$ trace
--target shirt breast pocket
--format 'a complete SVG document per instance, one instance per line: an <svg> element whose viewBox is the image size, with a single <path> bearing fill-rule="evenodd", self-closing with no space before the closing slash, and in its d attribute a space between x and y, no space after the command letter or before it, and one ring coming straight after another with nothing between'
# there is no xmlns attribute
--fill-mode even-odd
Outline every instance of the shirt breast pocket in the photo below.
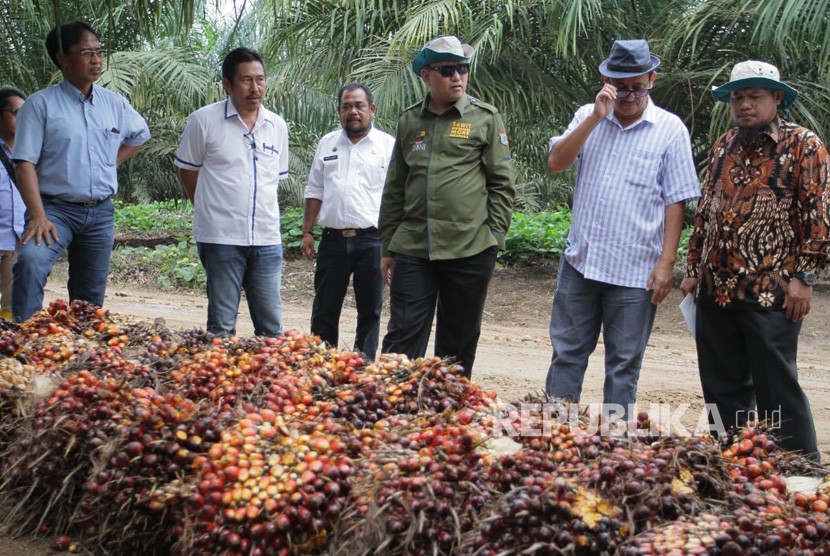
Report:
<svg viewBox="0 0 830 556"><path fill-rule="evenodd" d="M260 148L257 149L257 155L266 161L279 160L279 151L275 145L270 145L263 142Z"/></svg>
<svg viewBox="0 0 830 556"><path fill-rule="evenodd" d="M630 153L629 158L626 162L626 168L625 181L631 185L640 188L655 188L658 181L658 176L660 169L661 157L660 153L647 150L648 149L633 149Z"/></svg>
<svg viewBox="0 0 830 556"><path fill-rule="evenodd" d="M122 134L116 125L109 125L104 127L100 132L105 153L105 162L113 165L117 163L117 158L119 149L122 143Z"/></svg>
<svg viewBox="0 0 830 556"><path fill-rule="evenodd" d="M385 180L387 171L387 162L379 158L373 159L361 164L361 171L363 171L371 184L383 184Z"/></svg>

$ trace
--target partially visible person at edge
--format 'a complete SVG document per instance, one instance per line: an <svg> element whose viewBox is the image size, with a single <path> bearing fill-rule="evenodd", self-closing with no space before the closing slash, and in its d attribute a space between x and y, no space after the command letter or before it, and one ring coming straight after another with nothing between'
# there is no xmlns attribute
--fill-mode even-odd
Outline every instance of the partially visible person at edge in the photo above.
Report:
<svg viewBox="0 0 830 556"><path fill-rule="evenodd" d="M762 61L746 61L734 65L729 82L712 90L716 101L728 103L735 126L717 139L710 151L702 199L696 211L694 231L690 239L686 275L681 285L682 292L696 294L696 336L699 370L705 402L716 406L718 415L710 414L710 423L716 427L718 417L725 428L744 426L752 414L773 426L783 448L798 451L819 462L815 428L808 400L796 377L798 339L804 317L809 313L816 274L830 259L830 199L828 150L814 132L785 119L797 97L797 91L780 80L778 68Z"/></svg>
<svg viewBox="0 0 830 556"><path fill-rule="evenodd" d="M144 119L123 96L95 84L101 74L106 54L95 31L83 22L72 22L52 29L46 37L47 54L63 73L63 81L31 95L19 110L14 154L18 188L27 208L26 225L15 266L12 304L14 318L18 323L25 320L42 307L45 284L54 264L64 251L68 252L68 292L70 300L82 300L101 306L104 301L114 239L114 209L112 201L118 190L117 167L136 154L150 138L150 132Z"/></svg>
<svg viewBox="0 0 830 556"><path fill-rule="evenodd" d="M25 94L16 88L0 88L0 159L3 163L0 167L0 319L12 320L12 308L11 304L13 276L13 266L16 260L18 241L23 236L25 206L15 184L15 173L12 161L16 128L17 113L26 99Z"/></svg>
<svg viewBox="0 0 830 556"><path fill-rule="evenodd" d="M484 305L498 250L504 246L504 239L510 224L515 193L515 174L505 126L496 108L466 93L473 49L454 36L441 36L427 43L412 61L412 68L429 90L423 101L406 109L399 117L394 151L382 198L380 228L382 256L381 271L390 289L390 319L381 351L402 353L412 358L425 356L437 302L437 319L435 335L435 356L456 358L467 377L471 376L478 342Z"/></svg>
<svg viewBox="0 0 830 556"><path fill-rule="evenodd" d="M175 160L187 196L194 204L193 234L207 280L207 331L217 335L235 335L241 292L245 292L255 335L275 337L282 332L281 276L283 256L281 240L278 189L280 180L287 178L289 169L288 127L282 118L262 105L266 90L266 71L262 54L247 48L236 48L227 54L222 65L223 88L230 98L200 108L189 116Z"/></svg>
<svg viewBox="0 0 830 556"><path fill-rule="evenodd" d="M658 305L672 288L673 271L686 202L699 197L699 183L695 169L689 132L679 117L655 105L649 95L656 80L660 59L650 53L646 40L618 40L613 43L609 57L598 66L603 85L594 102L580 107L563 135L551 137L548 167L553 172L562 172L578 161L570 232L559 267L549 329L553 353L545 383L548 395L579 403L585 372L602 330L606 356L602 412L628 418L636 398L640 369Z"/></svg>
<svg viewBox="0 0 830 556"><path fill-rule="evenodd" d="M382 192L395 138L375 128L372 124L376 109L370 90L363 84L351 83L342 87L338 95L337 111L340 117L341 128L326 135L319 141L312 163L305 195L302 252L310 260L316 260L314 281L315 291L311 317L311 332L334 347L338 346L340 314L350 278L352 276L357 315L354 349L374 360L378 347L380 322L383 300L383 279L380 272L380 240L377 227ZM317 252L313 232L317 216L323 229Z"/></svg>

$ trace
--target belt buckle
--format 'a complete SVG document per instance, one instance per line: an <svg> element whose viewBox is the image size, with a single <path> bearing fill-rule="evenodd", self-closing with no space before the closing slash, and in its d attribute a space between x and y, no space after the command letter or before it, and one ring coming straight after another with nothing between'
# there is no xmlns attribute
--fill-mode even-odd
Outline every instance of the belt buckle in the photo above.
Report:
<svg viewBox="0 0 830 556"><path fill-rule="evenodd" d="M96 206L99 202L100 201L94 200L87 200L82 203L84 207L91 207Z"/></svg>
<svg viewBox="0 0 830 556"><path fill-rule="evenodd" d="M348 238L356 237L358 234L356 229L343 229L342 232L343 237Z"/></svg>

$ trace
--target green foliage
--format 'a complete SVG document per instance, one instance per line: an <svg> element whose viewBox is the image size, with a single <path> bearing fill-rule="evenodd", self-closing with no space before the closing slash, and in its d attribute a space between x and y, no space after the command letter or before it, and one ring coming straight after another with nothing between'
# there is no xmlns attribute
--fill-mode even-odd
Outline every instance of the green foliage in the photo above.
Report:
<svg viewBox="0 0 830 556"><path fill-rule="evenodd" d="M205 273L199 260L195 240L181 240L175 245L160 245L152 249L141 247L122 247L114 251L111 266L112 272L123 280L155 285L167 289L178 288L203 289L206 282Z"/></svg>
<svg viewBox="0 0 830 556"><path fill-rule="evenodd" d="M166 289L179 288L204 289L206 279L198 254L195 240L178 239L175 244L152 247L120 247L112 254L112 272L117 280L161 287ZM177 237L190 236L192 226L193 210L191 203L178 201L167 201L145 204L125 204L117 201L115 215L117 236L127 238L132 234L141 234L152 232ZM286 257L298 256L302 238L303 208L293 208L281 214L281 230L284 253ZM315 226L314 235L319 240L322 228Z"/></svg>
<svg viewBox="0 0 830 556"><path fill-rule="evenodd" d="M282 244L286 256L296 255L299 251L303 237L302 229L304 216L302 208L293 208L282 213L280 219ZM317 244L321 236L322 229L319 225L315 224L313 232Z"/></svg>
<svg viewBox="0 0 830 556"><path fill-rule="evenodd" d="M177 234L189 234L192 226L193 208L189 202L172 200L167 201L143 204L126 204L120 201L115 201L115 221L116 227L122 234L126 232L145 232L150 231Z"/></svg>
<svg viewBox="0 0 830 556"><path fill-rule="evenodd" d="M564 251L571 224L571 211L565 206L560 206L554 211L544 211L534 214L522 212L514 213L512 223L506 237L505 250L499 253L499 263L505 266L515 266L535 263L545 260L558 259ZM688 226L682 231L677 252L678 264L684 265L688 251L688 241L694 227Z"/></svg>
<svg viewBox="0 0 830 556"><path fill-rule="evenodd" d="M688 247L689 239L694 229L694 226L687 226L682 230L677 252L677 264L681 265L685 269L687 254L688 256Z"/></svg>
<svg viewBox="0 0 830 556"><path fill-rule="evenodd" d="M569 208L560 206L556 211L544 211L534 214L519 212L514 214L510 228L506 236L505 250L500 253L499 258L500 263L507 266L537 262L544 259L558 258L564 250L571 223L571 214Z"/></svg>

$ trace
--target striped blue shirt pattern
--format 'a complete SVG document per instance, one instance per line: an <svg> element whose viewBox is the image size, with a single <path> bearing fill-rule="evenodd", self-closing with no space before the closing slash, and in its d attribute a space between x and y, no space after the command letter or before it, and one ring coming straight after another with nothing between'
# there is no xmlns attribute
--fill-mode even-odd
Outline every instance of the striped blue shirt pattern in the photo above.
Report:
<svg viewBox="0 0 830 556"><path fill-rule="evenodd" d="M566 260L586 278L618 286L644 288L663 248L666 206L679 202L692 200L700 196L700 187L694 163L689 133L682 121L675 115L654 105L649 98L647 108L639 121L624 129L612 112L590 134L577 158L577 171L572 212L572 222L565 253ZM551 137L549 144L551 150L556 142L570 133L593 112L593 103L579 108L563 135Z"/></svg>

